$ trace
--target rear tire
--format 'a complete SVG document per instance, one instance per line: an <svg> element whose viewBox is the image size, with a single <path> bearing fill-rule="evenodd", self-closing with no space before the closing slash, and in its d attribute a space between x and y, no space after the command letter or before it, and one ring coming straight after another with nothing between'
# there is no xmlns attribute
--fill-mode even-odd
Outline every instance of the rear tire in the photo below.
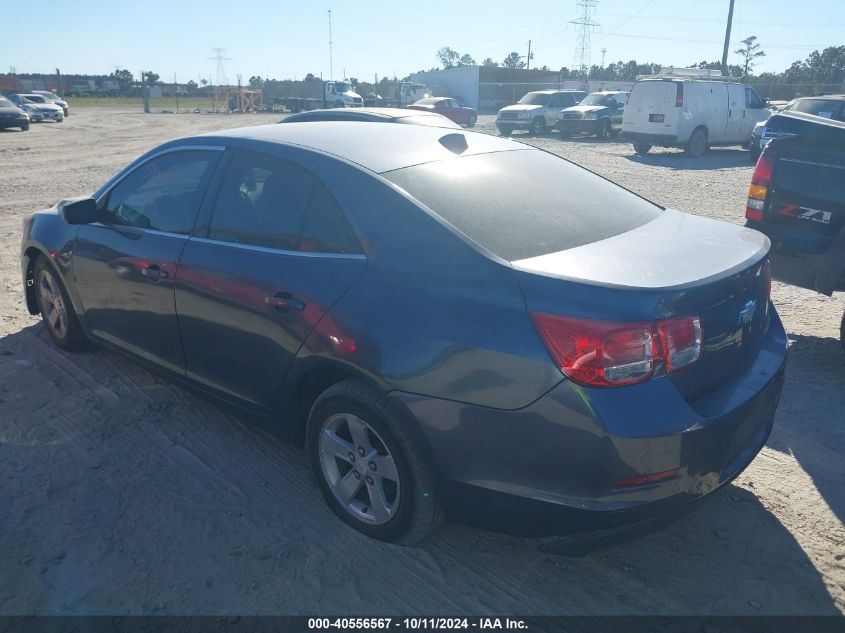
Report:
<svg viewBox="0 0 845 633"><path fill-rule="evenodd" d="M477 116L473 114L469 116L469 117L467 125L468 128L473 128L476 124L477 120Z"/></svg>
<svg viewBox="0 0 845 633"><path fill-rule="evenodd" d="M384 541L406 544L417 543L439 525L443 517L436 498L434 474L430 464L424 442L412 424L396 405L369 386L355 381L343 381L330 387L318 397L309 414L306 431L306 444L310 463L326 503L339 518L350 526L368 536Z"/></svg>
<svg viewBox="0 0 845 633"><path fill-rule="evenodd" d="M57 346L68 351L80 351L86 347L87 340L82 330L72 304L61 280L55 269L44 256L39 256L36 261L33 270L36 298L41 315L50 338Z"/></svg>
<svg viewBox="0 0 845 633"><path fill-rule="evenodd" d="M20 129L24 132L29 130L30 126L30 125L28 122L23 125L22 125Z"/></svg>
<svg viewBox="0 0 845 633"><path fill-rule="evenodd" d="M543 136L546 132L546 124L544 118L538 117L533 120L530 130L531 135L536 136Z"/></svg>
<svg viewBox="0 0 845 633"><path fill-rule="evenodd" d="M689 156L695 158L701 157L707 151L707 136L705 130L702 128L696 128L693 132L685 148L685 153Z"/></svg>
<svg viewBox="0 0 845 633"><path fill-rule="evenodd" d="M639 143L634 143L633 146L634 151L639 155L644 155L648 154L652 146L651 144Z"/></svg>

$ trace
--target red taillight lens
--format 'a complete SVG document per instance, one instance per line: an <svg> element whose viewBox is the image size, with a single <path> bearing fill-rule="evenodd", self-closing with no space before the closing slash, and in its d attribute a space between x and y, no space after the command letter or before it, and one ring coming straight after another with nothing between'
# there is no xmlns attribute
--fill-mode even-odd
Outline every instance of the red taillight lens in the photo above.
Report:
<svg viewBox="0 0 845 633"><path fill-rule="evenodd" d="M768 186L771 183L775 161L772 156L764 151L758 158L752 177L752 183L756 185Z"/></svg>
<svg viewBox="0 0 845 633"><path fill-rule="evenodd" d="M645 381L652 376L656 361L663 360L669 372L697 361L701 350L701 333L700 320L696 317L686 317L659 322L629 323L598 321L538 313L531 314L540 335L553 359L564 374L574 381L584 385L604 387L627 385Z"/></svg>
<svg viewBox="0 0 845 633"><path fill-rule="evenodd" d="M675 107L683 107L684 103L684 92L682 83L676 83L676 96Z"/></svg>
<svg viewBox="0 0 845 633"><path fill-rule="evenodd" d="M764 220L764 211L770 183L771 183L774 166L774 159L764 151L758 159L752 178L752 182L749 188L745 216L748 219L759 221Z"/></svg>
<svg viewBox="0 0 845 633"><path fill-rule="evenodd" d="M657 329L668 373L686 366L696 361L700 356L702 341L700 319L696 317L683 317L674 319L657 322Z"/></svg>

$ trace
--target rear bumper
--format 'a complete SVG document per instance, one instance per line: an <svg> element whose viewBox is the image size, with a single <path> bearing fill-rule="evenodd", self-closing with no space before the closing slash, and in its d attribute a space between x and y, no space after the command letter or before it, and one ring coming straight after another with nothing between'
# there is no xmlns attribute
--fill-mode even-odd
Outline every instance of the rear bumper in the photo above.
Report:
<svg viewBox="0 0 845 633"><path fill-rule="evenodd" d="M845 271L835 257L828 257L832 247L832 241L829 237L756 221L748 220L744 226L763 232L772 242L770 254L772 277L783 283L827 294L836 291L845 291ZM829 281L819 283L820 277Z"/></svg>
<svg viewBox="0 0 845 633"><path fill-rule="evenodd" d="M633 143L640 143L647 144L670 147L678 146L679 142L677 136L671 135L651 133L632 132L623 130L620 135L620 139L629 141Z"/></svg>
<svg viewBox="0 0 845 633"><path fill-rule="evenodd" d="M441 480L441 492L447 515L461 522L524 536L537 536L575 532L641 522L677 512L732 480L750 463L767 441L783 386L787 336L774 310L769 332L757 356L739 374L700 401L688 404L668 379L656 379L631 387L605 390L580 387L566 380L528 407L513 411L502 411L408 394L396 394L416 417L431 446ZM678 469L672 477L656 483L627 487L616 484L622 479Z"/></svg>

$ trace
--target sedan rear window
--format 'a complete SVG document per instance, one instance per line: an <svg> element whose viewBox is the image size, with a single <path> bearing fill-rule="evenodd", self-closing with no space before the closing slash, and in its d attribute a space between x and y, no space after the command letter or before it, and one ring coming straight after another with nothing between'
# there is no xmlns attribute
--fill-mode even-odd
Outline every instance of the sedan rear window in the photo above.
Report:
<svg viewBox="0 0 845 633"><path fill-rule="evenodd" d="M514 261L569 249L624 233L651 221L661 212L661 208L602 178L557 156L537 150L520 150L476 155L408 167L383 174L389 180L406 191L472 240L503 259Z"/></svg>

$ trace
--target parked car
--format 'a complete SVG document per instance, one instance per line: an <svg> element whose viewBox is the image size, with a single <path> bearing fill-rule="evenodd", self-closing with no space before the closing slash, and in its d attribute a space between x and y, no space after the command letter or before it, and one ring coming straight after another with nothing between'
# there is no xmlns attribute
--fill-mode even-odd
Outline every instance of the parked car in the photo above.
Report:
<svg viewBox="0 0 845 633"><path fill-rule="evenodd" d="M725 485L747 466L767 440L783 382L787 337L769 298L766 237L756 231L659 207L556 155L495 136L423 126L350 122L247 127L170 141L141 156L90 196L26 216L20 261L28 310L41 314L53 343L72 351L93 340L142 359L166 374L270 417L281 432L304 443L319 487L334 513L357 531L384 540L410 542L421 539L444 516L513 533L532 535L637 521L677 510Z"/></svg>
<svg viewBox="0 0 845 633"><path fill-rule="evenodd" d="M399 123L461 129L461 126L442 115L434 112L411 110L404 108L364 108L346 109L332 108L300 112L283 118L279 123L291 123L311 121L353 121Z"/></svg>
<svg viewBox="0 0 845 633"><path fill-rule="evenodd" d="M845 122L804 113L799 108L773 115L766 126L772 134L757 162L749 191L746 212L746 226L765 233L772 242L772 274L775 279L829 296L834 292L845 291ZM842 345L845 349L845 314L840 329Z"/></svg>
<svg viewBox="0 0 845 633"><path fill-rule="evenodd" d="M845 121L845 94L835 95L828 95L798 98L783 106L779 111L786 112L790 111L801 112L839 121ZM753 130L749 147L752 160L756 162L763 148L771 140L775 138L776 132L767 129L767 120L758 122Z"/></svg>
<svg viewBox="0 0 845 633"><path fill-rule="evenodd" d="M62 108L65 117L69 116L69 106L67 102L62 98L56 94L50 91L38 90L33 90L32 93L40 95L51 101Z"/></svg>
<svg viewBox="0 0 845 633"><path fill-rule="evenodd" d="M710 146L727 145L748 145L754 125L772 114L766 109L764 101L752 87L720 79L672 74L645 78L637 81L632 88L623 118L622 138L631 141L637 154L646 154L654 145L666 147L682 147L689 156L700 157Z"/></svg>
<svg viewBox="0 0 845 633"><path fill-rule="evenodd" d="M41 95L28 94L13 94L7 95L8 99L17 105L27 113L30 117L31 121L39 121L50 120L61 123L64 119L64 114L61 107L53 103Z"/></svg>
<svg viewBox="0 0 845 633"><path fill-rule="evenodd" d="M456 99L447 97L430 97L421 99L406 107L411 110L431 112L441 115L456 123L470 128L475 126L477 119L477 110L466 106L460 101Z"/></svg>
<svg viewBox="0 0 845 633"><path fill-rule="evenodd" d="M30 118L28 114L16 104L4 97L0 96L0 129L13 128L19 128L23 131L28 131L30 124Z"/></svg>
<svg viewBox="0 0 845 633"><path fill-rule="evenodd" d="M497 115L496 125L501 135L508 136L515 130L525 130L534 135L540 135L557 126L559 113L561 109L576 105L587 96L584 91L568 90L543 90L526 93L516 104L502 108Z"/></svg>
<svg viewBox="0 0 845 633"><path fill-rule="evenodd" d="M585 134L594 135L598 138L606 138L610 136L616 136L621 132L623 115L628 93L623 91L601 91L590 94L577 105L562 110L559 114L557 125L562 137L567 137L577 134Z"/></svg>

